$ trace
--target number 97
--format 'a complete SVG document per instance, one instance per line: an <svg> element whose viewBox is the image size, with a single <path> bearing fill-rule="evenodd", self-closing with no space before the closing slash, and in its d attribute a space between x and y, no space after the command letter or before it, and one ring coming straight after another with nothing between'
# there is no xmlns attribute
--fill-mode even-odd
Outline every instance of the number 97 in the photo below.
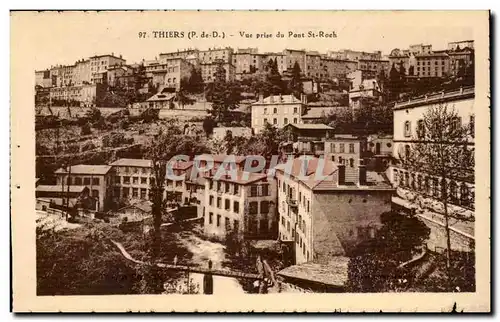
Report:
<svg viewBox="0 0 500 322"><path fill-rule="evenodd" d="M139 38L146 38L146 32L142 32L142 31L138 33Z"/></svg>

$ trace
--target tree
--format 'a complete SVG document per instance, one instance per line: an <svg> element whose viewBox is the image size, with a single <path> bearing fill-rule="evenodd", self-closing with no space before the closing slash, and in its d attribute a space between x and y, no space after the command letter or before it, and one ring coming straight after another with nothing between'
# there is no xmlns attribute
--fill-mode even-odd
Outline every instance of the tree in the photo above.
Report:
<svg viewBox="0 0 500 322"><path fill-rule="evenodd" d="M402 167L410 171L424 174L433 179L435 190L434 198L442 203L445 229L446 233L446 266L448 270L448 279L451 285L452 276L450 272L451 259L450 220L470 221L474 219L450 210L449 202L456 202L456 181L473 181L474 175L474 148L470 145L471 139L471 128L462 124L461 120L454 108L449 108L445 103L430 107L419 122L417 128L417 133L412 137L415 143L407 145L398 152ZM425 190L416 189L415 193L426 194Z"/></svg>
<svg viewBox="0 0 500 322"><path fill-rule="evenodd" d="M81 136L83 136L89 135L93 132L91 132L91 128L89 123L87 123L81 126L81 134L80 132Z"/></svg>
<svg viewBox="0 0 500 322"><path fill-rule="evenodd" d="M293 67L292 72L291 79L289 85L289 89L291 93L297 97L301 97L300 96L303 92L303 85L301 79L301 71L300 66L297 61L296 61Z"/></svg>
<svg viewBox="0 0 500 322"><path fill-rule="evenodd" d="M217 67L215 74L215 80L211 89L210 94L212 105L211 113L215 120L219 122L227 120L230 115L230 111L239 107L239 103L241 99L241 88L235 83L226 82L226 72L221 61L219 61Z"/></svg>
<svg viewBox="0 0 500 322"><path fill-rule="evenodd" d="M363 242L354 247L350 252L351 258L348 269L348 280L347 287L350 292L383 292L394 290L395 286L394 283L398 275L398 266L403 263L411 259L416 251L421 250L430 234L430 230L423 221L416 217L401 214L392 212L382 213L380 218L382 226L376 233L374 238Z"/></svg>
<svg viewBox="0 0 500 322"><path fill-rule="evenodd" d="M101 113L99 109L94 107L87 110L86 114L86 118L92 123L95 123L99 121L101 117Z"/></svg>
<svg viewBox="0 0 500 322"><path fill-rule="evenodd" d="M191 105L195 103L196 101L197 100L193 99L186 95L186 91L185 89L181 87L179 91L176 92L175 96L175 100L181 108L184 108L185 105Z"/></svg>
<svg viewBox="0 0 500 322"><path fill-rule="evenodd" d="M394 100L398 99L399 95L401 92L402 85L401 81L401 77L400 73L395 66L395 64L393 63L390 70L389 75L389 89L388 87L390 100Z"/></svg>
<svg viewBox="0 0 500 322"><path fill-rule="evenodd" d="M214 120L211 116L207 116L203 121L202 127L207 137L211 135L213 132L214 127L216 126L216 122Z"/></svg>
<svg viewBox="0 0 500 322"><path fill-rule="evenodd" d="M270 59L268 63L268 70L266 76L266 81L268 84L269 90L269 94L272 95L276 95L282 93L284 89L284 83L283 83L281 75L280 75L276 59L274 60Z"/></svg>
<svg viewBox="0 0 500 322"><path fill-rule="evenodd" d="M198 69L193 67L192 69L185 88L189 93L198 93L202 92L204 86L203 79L201 74L201 70Z"/></svg>

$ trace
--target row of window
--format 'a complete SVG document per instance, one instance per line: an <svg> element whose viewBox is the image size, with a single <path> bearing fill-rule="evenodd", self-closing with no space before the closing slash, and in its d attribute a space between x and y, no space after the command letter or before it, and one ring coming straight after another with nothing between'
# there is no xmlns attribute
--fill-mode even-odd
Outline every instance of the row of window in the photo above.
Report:
<svg viewBox="0 0 500 322"><path fill-rule="evenodd" d="M469 208L474 208L474 190L472 189L464 183L458 183L452 179L448 184L444 185L444 179L440 180L435 177L431 177L424 174L412 173L406 171L394 169L394 181L403 187L422 192L429 197L439 198L444 195L445 191L443 190L445 186L448 188L446 192L451 203Z"/></svg>
<svg viewBox="0 0 500 322"><path fill-rule="evenodd" d="M281 191L286 194L288 200L294 200L296 195L295 189L285 183L284 181L278 180L278 189L281 189ZM298 201L307 212L310 212L310 202L300 190L299 192L299 196ZM285 201L282 201L282 206L284 210L286 210L286 206Z"/></svg>
<svg viewBox="0 0 500 322"><path fill-rule="evenodd" d="M417 121L417 126L416 130L418 138L425 138L426 133L426 129L425 125L424 120L421 119ZM411 121L406 121L404 124L404 137L412 137L412 132ZM452 126L451 131L455 131L462 126L462 117L455 117L451 125ZM472 114L469 119L469 134L474 138L475 126L475 120Z"/></svg>
<svg viewBox="0 0 500 322"><path fill-rule="evenodd" d="M293 114L297 114L299 113L298 111L298 107L294 107L293 112ZM277 107L273 108L273 114L277 114L278 113L278 109L276 108ZM264 108L264 110L263 114L268 114L268 108Z"/></svg>
<svg viewBox="0 0 500 322"><path fill-rule="evenodd" d="M77 185L75 186L82 185L99 185L100 183L100 178L96 177L91 177L93 178L87 177L68 177L66 180L67 184L70 185Z"/></svg>
<svg viewBox="0 0 500 322"><path fill-rule="evenodd" d="M277 118L273 118L273 125L277 125L278 123L278 122ZM284 118L284 125L287 125L289 122L288 118ZM293 118L293 124L297 124L298 123L298 119L297 118ZM268 123L268 119L266 118L263 119L264 124Z"/></svg>
<svg viewBox="0 0 500 322"><path fill-rule="evenodd" d="M224 227L226 231L228 231L232 229L237 232L239 231L239 221L235 219L234 218L232 226L231 224L231 219L218 214L215 217L213 212L209 212L208 215L208 224L211 225L216 225L216 227L221 227L223 221L224 223Z"/></svg>
<svg viewBox="0 0 500 322"><path fill-rule="evenodd" d="M116 187L113 189L113 193L114 197L121 198L128 198L130 197L135 198L139 198L145 200L149 200L149 190L145 188L131 188L127 187L119 188L121 187Z"/></svg>
<svg viewBox="0 0 500 322"><path fill-rule="evenodd" d="M223 199L220 197L215 198L212 194L209 197L209 206L211 206L229 211L233 211L235 213L240 213L240 205L239 201L234 201L231 209L231 199ZM262 214L267 214L270 212L270 208L271 202L265 200L260 202L260 212L259 209L259 202L255 201L249 202L248 207L248 213L254 215L259 213Z"/></svg>
<svg viewBox="0 0 500 322"><path fill-rule="evenodd" d="M349 143L348 146L349 147L349 151L348 153L354 154L355 152L355 144L353 143ZM339 143L338 148L339 146L339 153L345 153L345 143ZM330 148L331 152L335 153L336 152L336 143L330 143Z"/></svg>
<svg viewBox="0 0 500 322"><path fill-rule="evenodd" d="M305 240L303 240L301 236L295 231L295 229L290 227L290 222L286 220L286 228L285 226L285 220L283 216L281 221L282 227L287 229L287 231L289 234L291 233L292 238L298 246L302 251L303 256L306 257L306 260L309 260L310 256L310 254L308 250L307 251L307 256L306 253L306 248L307 248ZM286 238L285 234L280 233L280 239L289 239L287 238ZM304 224L305 226L305 221Z"/></svg>

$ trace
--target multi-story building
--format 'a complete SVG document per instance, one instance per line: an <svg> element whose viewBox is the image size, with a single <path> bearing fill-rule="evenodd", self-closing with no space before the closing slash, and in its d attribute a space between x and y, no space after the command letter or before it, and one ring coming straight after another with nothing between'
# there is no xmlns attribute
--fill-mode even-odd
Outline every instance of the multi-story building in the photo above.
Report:
<svg viewBox="0 0 500 322"><path fill-rule="evenodd" d="M74 76L74 81L75 85L79 86L80 85L87 85L91 84L91 64L90 60L86 60L82 59L83 60L80 60L75 63Z"/></svg>
<svg viewBox="0 0 500 322"><path fill-rule="evenodd" d="M88 188L90 192L90 196L94 199L97 205L95 209L99 211L104 211L108 209L110 204L110 198L112 195L112 182L113 176L111 166L103 165L85 165L81 164L72 166L69 168L61 168L55 171L57 186L63 186L71 188L71 186L84 186Z"/></svg>
<svg viewBox="0 0 500 322"><path fill-rule="evenodd" d="M199 50L197 49L186 49L184 50L179 50L174 52L162 53L159 54L159 59L162 60L177 58L186 59L191 56L193 56L197 58L199 54Z"/></svg>
<svg viewBox="0 0 500 322"><path fill-rule="evenodd" d="M268 64L270 60L276 61L279 73L282 74L288 69L288 62L287 64L288 59L287 55L284 53L264 53L262 57L264 68Z"/></svg>
<svg viewBox="0 0 500 322"><path fill-rule="evenodd" d="M276 212L276 182L265 173L253 173L238 171L234 177L228 174L219 178L213 175L207 176L205 183L205 196L204 229L206 235L222 239L226 237L229 232L234 232L239 238L250 239L276 239L278 231Z"/></svg>
<svg viewBox="0 0 500 322"><path fill-rule="evenodd" d="M449 42L448 45L447 49L450 51L454 51L458 49L463 49L465 48L474 49L474 40L462 40L464 41Z"/></svg>
<svg viewBox="0 0 500 322"><path fill-rule="evenodd" d="M277 205L279 217L279 237L281 241L294 243L295 263L314 262L320 264L329 263L334 256L349 255L350 251L358 244L363 241L374 237L377 230L381 225L380 214L391 210L391 198L394 190L389 182L380 174L368 171L364 165L360 164L351 169L346 169L345 165L339 165L329 160L307 157L299 157L276 167L276 174L278 193Z"/></svg>
<svg viewBox="0 0 500 322"><path fill-rule="evenodd" d="M253 75L257 72L261 72L264 71L266 63L266 56L258 53L256 48L251 48L247 49L238 49L238 51L232 55L232 63L235 67L235 75L236 79L242 79L249 75Z"/></svg>
<svg viewBox="0 0 500 322"><path fill-rule="evenodd" d="M200 65L202 78L205 83L209 83L215 81L215 74L219 64L218 62L215 62L211 63L201 63ZM235 67L231 64L233 63L222 63L222 67L224 68L225 74L225 80L229 82L235 80Z"/></svg>
<svg viewBox="0 0 500 322"><path fill-rule="evenodd" d="M414 76L417 76L421 78L430 77L443 77L449 74L449 55L445 52L431 52L433 53L417 54L415 55L416 65L414 68Z"/></svg>
<svg viewBox="0 0 500 322"><path fill-rule="evenodd" d="M470 87L432 95L414 98L407 101L396 103L394 109L394 122L393 157L397 159L394 165L393 164L391 181L396 185L411 190L419 190L431 197L440 195L441 187L440 178L424 173L413 172L403 168L397 160L403 155L409 152L413 143L422 141L421 134L424 114L433 106L440 104L445 104L450 108L454 108L458 115L457 123L469 126L471 130L471 138L467 145L472 148L474 144L473 136L474 134L474 111L475 97L474 88ZM471 170L471 174L460 179L452 180L447 184L451 198L454 204L469 208L474 208L474 181L473 170ZM440 142L443 144L457 144L454 142Z"/></svg>
<svg viewBox="0 0 500 322"><path fill-rule="evenodd" d="M181 58L165 58L163 59L154 61L150 61L145 64L145 69L146 75L152 78L152 81L155 86L164 86L172 88L179 90L181 85L181 80L189 78L193 66L185 60Z"/></svg>
<svg viewBox="0 0 500 322"><path fill-rule="evenodd" d="M428 44L414 44L409 46L409 52L413 54L414 55L430 54L433 52L432 47L432 45Z"/></svg>
<svg viewBox="0 0 500 322"><path fill-rule="evenodd" d="M110 66L107 71L107 85L108 85L112 87L120 86L124 86L127 84L121 84L121 80L122 81L128 78L127 76L132 76L134 72L133 68L130 67L132 66L124 65L113 65L115 66Z"/></svg>
<svg viewBox="0 0 500 322"><path fill-rule="evenodd" d="M95 84L93 85L67 86L65 87L51 87L49 95L50 95L50 99L54 102L60 101L64 101L63 105L72 101L76 101L80 103L80 106L95 106L96 102L105 95L106 90L104 84Z"/></svg>
<svg viewBox="0 0 500 322"><path fill-rule="evenodd" d="M322 65L321 56L318 52L310 51L306 53L305 60L305 70L302 70L303 74L307 77L309 77L315 79L321 79L323 76L323 72Z"/></svg>
<svg viewBox="0 0 500 322"><path fill-rule="evenodd" d="M330 51L326 54L330 57L338 59L345 60L357 61L361 59L377 60L381 60L382 58L381 51L376 51L371 53L369 52L351 50L347 49L342 49L344 50L336 51Z"/></svg>
<svg viewBox="0 0 500 322"><path fill-rule="evenodd" d="M388 76L390 64L389 66L389 60L383 60L359 59L358 62L358 69L361 70L367 70L372 71L377 75L381 75L379 74L383 73Z"/></svg>
<svg viewBox="0 0 500 322"><path fill-rule="evenodd" d="M366 149L367 138L348 134L336 134L328 138L323 142L324 148L324 153L325 158L334 162L345 165L348 168L354 168L357 166L358 160L363 160Z"/></svg>
<svg viewBox="0 0 500 322"><path fill-rule="evenodd" d="M40 86L44 88L48 88L54 86L53 81L50 75L50 70L43 70L41 71L35 71L35 84L36 86Z"/></svg>
<svg viewBox="0 0 500 322"><path fill-rule="evenodd" d="M114 168L113 189L113 198L115 202L117 202L123 199L136 200L149 200L150 185L154 178L153 174L151 172L151 160L139 159L118 159L109 165Z"/></svg>
<svg viewBox="0 0 500 322"><path fill-rule="evenodd" d="M359 84L353 86L349 92L349 105L353 110L359 109L365 106L369 106L373 103L381 99L382 95L381 89L376 79L372 78L373 79L365 79Z"/></svg>
<svg viewBox="0 0 500 322"><path fill-rule="evenodd" d="M460 72L465 72L467 68L474 64L474 49L467 47L460 48L459 46L456 46L455 49L446 51L449 58L449 73L455 76L459 76Z"/></svg>
<svg viewBox="0 0 500 322"><path fill-rule="evenodd" d="M299 63L298 64L302 73L306 73L306 51L304 50L286 49L282 52L286 57L286 65L288 70L292 70L293 66L294 67L295 63Z"/></svg>
<svg viewBox="0 0 500 322"><path fill-rule="evenodd" d="M123 65L127 62L121 57L123 56L118 57L114 56L114 52L110 55L98 55L90 57L90 62L91 82L92 84L101 83L105 83L107 79L106 73L109 67L115 65Z"/></svg>
<svg viewBox="0 0 500 322"><path fill-rule="evenodd" d="M154 182L155 178L152 168L151 160L141 159L127 159L123 158L117 160L110 164L114 169L113 190L113 197L117 202L121 199L126 199L134 201L150 199L150 194L151 184ZM167 175L164 187L165 189L165 196L168 201L174 201L178 203L190 203L191 193L187 186L186 182L189 177L189 172L193 164L192 162L174 162L171 167L173 177ZM174 176L179 176L183 179L173 180Z"/></svg>
<svg viewBox="0 0 500 322"><path fill-rule="evenodd" d="M391 52L388 58L389 60L389 68L391 68L391 66L395 66L395 68L399 71L402 66L405 70L407 75L414 75L414 71L410 72L410 68L411 66L414 70L415 61L414 56L409 50L401 50L397 48L396 48L391 51Z"/></svg>
<svg viewBox="0 0 500 322"><path fill-rule="evenodd" d="M323 70L321 78L322 77L330 79L340 78L344 78L350 73L356 70L359 64L356 61L344 60L333 58L326 56L321 56L321 66Z"/></svg>
<svg viewBox="0 0 500 322"><path fill-rule="evenodd" d="M305 103L303 96L301 101L292 95L272 95L264 99L261 95L258 101L251 105L251 123L255 133L259 133L264 127L266 123L268 123L276 127L281 128L289 123L296 124L302 123L302 116L304 112Z"/></svg>
<svg viewBox="0 0 500 322"><path fill-rule="evenodd" d="M224 47L226 48L209 48L208 50L200 51L199 50L198 57L199 59L201 64L210 64L215 63L220 60L221 60L225 63L230 64L232 64L233 60L232 57L233 53L233 49L229 47Z"/></svg>

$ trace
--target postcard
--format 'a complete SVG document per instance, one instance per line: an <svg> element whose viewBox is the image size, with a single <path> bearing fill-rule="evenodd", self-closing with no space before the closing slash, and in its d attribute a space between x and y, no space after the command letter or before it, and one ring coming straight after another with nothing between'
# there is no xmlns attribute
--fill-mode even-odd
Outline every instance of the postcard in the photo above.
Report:
<svg viewBox="0 0 500 322"><path fill-rule="evenodd" d="M491 311L490 232L490 120L489 11L206 11L11 11L11 232L13 312L487 312Z"/></svg>

